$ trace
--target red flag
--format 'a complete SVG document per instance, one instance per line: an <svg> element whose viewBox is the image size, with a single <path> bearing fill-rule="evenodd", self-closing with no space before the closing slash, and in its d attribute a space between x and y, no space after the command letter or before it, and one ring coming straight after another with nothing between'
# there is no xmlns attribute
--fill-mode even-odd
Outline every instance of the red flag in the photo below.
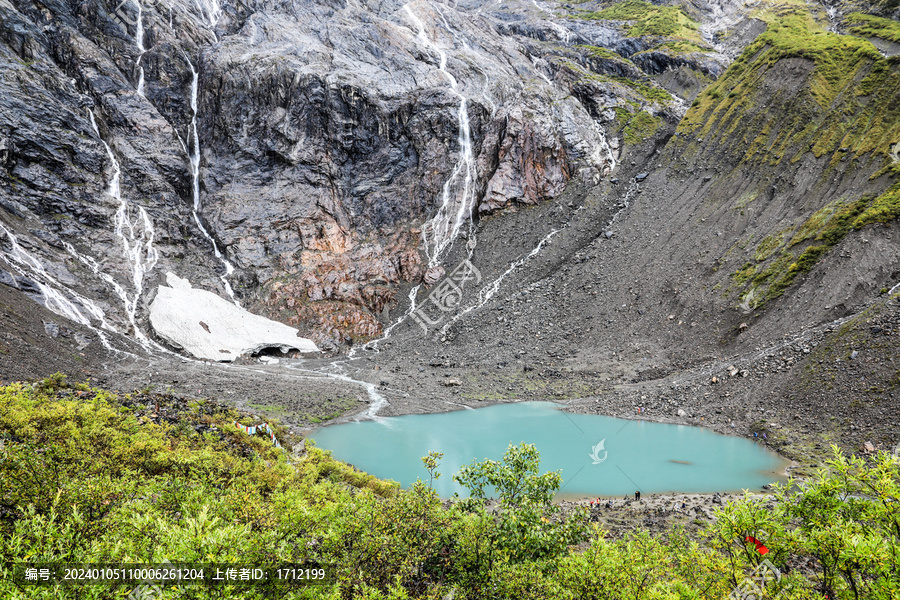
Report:
<svg viewBox="0 0 900 600"><path fill-rule="evenodd" d="M764 555L769 552L769 549L758 540L751 536L746 536L745 540L754 543L758 552L762 555Z"/></svg>

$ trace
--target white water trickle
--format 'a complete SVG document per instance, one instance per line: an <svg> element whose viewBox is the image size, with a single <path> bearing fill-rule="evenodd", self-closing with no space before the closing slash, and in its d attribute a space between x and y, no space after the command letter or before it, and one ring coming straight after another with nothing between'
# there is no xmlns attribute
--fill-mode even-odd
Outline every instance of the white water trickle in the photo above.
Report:
<svg viewBox="0 0 900 600"><path fill-rule="evenodd" d="M619 209L608 222L606 226L611 226L617 222L619 218L630 206L631 201L634 196L640 189L640 184L636 181L632 180L632 181L622 201L622 208Z"/></svg>
<svg viewBox="0 0 900 600"><path fill-rule="evenodd" d="M409 306L405 312L383 332L382 336L377 339L368 342L360 347L352 347L348 353L348 358L353 359L359 349L366 350L374 350L377 354L379 344L389 339L391 332L417 309L416 297L422 285L420 284L413 287L410 291L408 296L409 302Z"/></svg>
<svg viewBox="0 0 900 600"><path fill-rule="evenodd" d="M841 15L839 10L837 6L833 6L829 5L823 3L829 22L829 26L828 30L832 33L838 33L837 28Z"/></svg>
<svg viewBox="0 0 900 600"><path fill-rule="evenodd" d="M83 314L76 305L55 288L50 286L50 282L57 283L55 279L47 274L42 264L22 248L14 234L0 223L0 228L6 235L11 245L10 253L4 253L4 257L9 265L20 275L27 278L35 283L45 299L47 308L53 312L84 325L90 325L90 319Z"/></svg>
<svg viewBox="0 0 900 600"><path fill-rule="evenodd" d="M739 50L735 47L730 48L722 42L727 39L727 32L737 26L745 17L745 10L737 10L743 5L727 0L711 0L707 5L709 12L703 20L699 29L702 38L713 47L716 51L733 60Z"/></svg>
<svg viewBox="0 0 900 600"><path fill-rule="evenodd" d="M11 268L20 275L35 283L44 299L48 310L88 327L96 333L106 349L116 351L103 332L93 326L92 319L99 322L101 327L108 331L113 331L106 321L104 311L91 300L70 289L46 272L41 262L22 248L16 236L0 223L0 228L6 235L11 245L11 252L1 254ZM67 295L75 300L70 300Z"/></svg>
<svg viewBox="0 0 900 600"><path fill-rule="evenodd" d="M144 98L144 70L140 63L142 58L146 51L143 40L144 36L144 32L142 18L142 8L139 0L135 0L135 4L137 8L137 16L135 40L139 53L135 63L139 70L139 78L137 88L137 93Z"/></svg>
<svg viewBox="0 0 900 600"><path fill-rule="evenodd" d="M458 90L457 80L447 69L447 55L427 35L424 24L413 12L407 3L403 8L417 29L417 35L422 45L436 53L439 59L439 69L448 81L451 93L459 99L458 120L459 124L458 143L460 148L458 161L443 187L440 206L434 217L426 223L423 229L423 240L429 268L438 266L445 254L459 235L464 224L468 221L472 235L471 213L475 202L475 181L476 173L467 108L467 99Z"/></svg>
<svg viewBox="0 0 900 600"><path fill-rule="evenodd" d="M389 404L387 400L377 390L375 384L351 378L347 375L342 361L331 363L329 366L337 370L338 372L327 371L304 368L301 366L289 365L292 369L315 374L347 383L363 387L366 391L369 398L369 408L363 413L362 418L379 421L383 421L385 417L381 417L377 414L383 407Z"/></svg>
<svg viewBox="0 0 900 600"><path fill-rule="evenodd" d="M537 0L532 0L533 3L536 8L542 12L549 14L554 14L550 10L538 4Z"/></svg>
<svg viewBox="0 0 900 600"><path fill-rule="evenodd" d="M95 275L101 279L111 287L116 295L122 300L123 304L127 306L128 302L127 291L107 273L103 271L101 266L96 260L77 251L71 243L67 242L62 243L70 255L89 268Z"/></svg>
<svg viewBox="0 0 900 600"><path fill-rule="evenodd" d="M599 144L595 149L591 157L593 164L600 164L605 161L607 167L602 173L604 177L614 170L617 166L617 162L615 154L609 144L604 131L595 121L591 123L600 140Z"/></svg>
<svg viewBox="0 0 900 600"><path fill-rule="evenodd" d="M453 316L440 330L441 334L446 333L450 326L460 318L472 311L482 307L498 292L504 279L523 264L538 254L542 249L559 231L557 228L548 233L527 255L521 257L510 265L507 270L489 284L483 287L479 292L476 303Z"/></svg>
<svg viewBox="0 0 900 600"><path fill-rule="evenodd" d="M240 305L227 278L234 272L234 266L227 260L219 249L214 239L207 230L202 223L199 214L201 207L199 181L200 147L197 121L198 111L199 74L189 59L185 56L192 73L192 78L190 104L192 111L191 129L190 133L191 150L189 157L191 168L193 196L193 219L204 237L211 243L215 256L224 266L225 274L220 277L226 292L234 304Z"/></svg>
<svg viewBox="0 0 900 600"><path fill-rule="evenodd" d="M159 259L159 253L153 245L155 229L144 207L138 206L136 219L132 220L129 214L130 205L127 199L122 195L120 182L121 172L120 166L110 146L101 136L93 111L89 111L91 125L104 147L113 167L113 173L109 185L108 193L119 203L114 219L115 234L123 244L123 254L131 268L133 291L133 297L129 298L121 287L116 291L124 303L127 318L134 330L134 334L141 346L148 350L152 347L150 341L140 330L136 322L137 305L143 292L144 276L155 267Z"/></svg>
<svg viewBox="0 0 900 600"><path fill-rule="evenodd" d="M195 4L203 17L206 19L213 30L216 26L223 13L220 3L216 0L195 0Z"/></svg>

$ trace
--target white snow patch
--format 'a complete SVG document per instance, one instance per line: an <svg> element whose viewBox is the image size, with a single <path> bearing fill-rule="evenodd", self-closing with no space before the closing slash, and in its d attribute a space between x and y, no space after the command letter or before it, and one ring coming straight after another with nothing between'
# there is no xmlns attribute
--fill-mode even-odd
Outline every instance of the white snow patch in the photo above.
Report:
<svg viewBox="0 0 900 600"><path fill-rule="evenodd" d="M304 353L318 352L317 346L309 339L298 337L298 330L283 324L249 312L209 291L193 288L188 280L179 277L170 272L165 276L170 287L159 286L157 294L150 306L150 324L160 337L198 358L216 361L232 361L244 354L252 354L267 348L276 348L282 351L297 350Z"/></svg>

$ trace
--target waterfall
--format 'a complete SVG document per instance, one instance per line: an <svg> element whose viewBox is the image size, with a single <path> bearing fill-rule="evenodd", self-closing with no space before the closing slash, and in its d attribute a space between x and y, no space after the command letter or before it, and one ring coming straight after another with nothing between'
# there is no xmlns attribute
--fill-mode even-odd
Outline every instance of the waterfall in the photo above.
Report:
<svg viewBox="0 0 900 600"><path fill-rule="evenodd" d="M218 0L195 0L195 4L200 12L202 17L208 22L210 28L214 30L223 13L223 11Z"/></svg>
<svg viewBox="0 0 900 600"><path fill-rule="evenodd" d="M114 331L106 321L104 311L91 300L68 288L46 272L41 262L22 248L16 236L0 223L0 228L10 241L11 249L10 253L3 252L2 256L13 270L21 276L35 283L43 298L45 307L52 312L88 327L96 333L106 349L116 351L104 333L93 326L92 320L99 321L101 327L108 331Z"/></svg>
<svg viewBox="0 0 900 600"><path fill-rule="evenodd" d="M191 151L189 155L192 179L193 199L193 219L204 237L211 243L215 256L223 265L225 269L225 274L220 276L226 292L234 303L240 306L236 299L232 288L227 278L234 272L234 267L224 256L220 251L217 244L202 223L199 214L201 209L199 181L200 147L197 121L198 113L198 102L199 74L189 59L185 56L192 73L191 95L190 100L192 115L190 137Z"/></svg>
<svg viewBox="0 0 900 600"><path fill-rule="evenodd" d="M460 318L472 311L482 307L498 292L504 279L520 266L535 256L542 250L543 246L551 240L560 230L554 229L543 238L540 241L527 255L521 257L510 265L506 271L489 284L485 286L479 291L478 298L475 304L456 314L441 328L440 333L445 334L450 326Z"/></svg>
<svg viewBox="0 0 900 600"><path fill-rule="evenodd" d="M597 165L605 161L607 168L601 173L605 176L614 170L617 165L615 154L609 144L604 131L595 121L592 121L592 127L600 139L600 144L594 150L591 156L591 160L593 164ZM677 96L672 97L677 99Z"/></svg>
<svg viewBox="0 0 900 600"><path fill-rule="evenodd" d="M438 266L445 254L458 236L463 225L468 221L470 236L473 232L470 216L475 202L475 160L472 149L470 128L467 110L467 100L459 91L456 79L447 69L447 56L426 34L424 23L415 15L408 4L403 8L418 31L417 36L422 45L437 54L439 59L439 69L448 81L450 93L459 98L458 120L459 124L458 143L460 149L457 163L443 186L440 206L434 217L426 223L423 229L423 240L429 268Z"/></svg>
<svg viewBox="0 0 900 600"><path fill-rule="evenodd" d="M382 336L374 340L369 341L361 347L357 346L351 348L348 353L348 358L353 359L356 353L360 348L363 350L372 350L379 353L378 344L389 339L391 332L417 309L416 297L421 287L421 283L411 288L408 295L409 305L406 311L383 332Z"/></svg>
<svg viewBox="0 0 900 600"><path fill-rule="evenodd" d="M140 63L142 58L146 51L143 40L144 36L144 32L142 20L142 8L139 0L135 0L135 4L137 8L136 35L135 40L139 53L135 63L139 70L139 77L137 87L137 93L144 98L144 70Z"/></svg>
<svg viewBox="0 0 900 600"><path fill-rule="evenodd" d="M110 180L108 194L119 202L114 219L114 232L123 245L123 255L130 265L134 294L131 299L121 286L115 285L114 289L123 302L128 320L134 330L135 337L143 348L150 350L151 345L149 339L141 332L136 323L137 305L142 294L144 276L158 263L159 253L153 245L155 231L151 220L144 207L137 207L138 216L133 221L129 216L129 202L122 196L120 183L121 171L120 166L111 148L101 136L93 111L89 111L91 125L104 147L113 168L113 174Z"/></svg>
<svg viewBox="0 0 900 600"><path fill-rule="evenodd" d="M829 5L823 3L829 22L828 31L832 33L838 33L838 25L842 16L838 7L838 6Z"/></svg>
<svg viewBox="0 0 900 600"><path fill-rule="evenodd" d="M426 35L424 23L415 15L408 4L403 8L418 31L417 36L422 45L436 53L439 59L439 69L448 81L451 93L459 99L458 119L459 123L458 143L460 147L459 159L442 189L441 206L433 218L423 226L423 244L428 260L428 268L438 267L444 254L452 245L464 224L469 220L469 255L474 248L474 232L470 218L475 200L474 188L476 175L475 160L472 150L470 127L466 108L467 100L457 89L458 85L456 79L447 69L447 55ZM393 329L406 319L416 308L416 296L422 285L416 285L409 292L409 307L399 318L386 329L381 337L364 345L362 349L378 351L378 344L388 339ZM373 398L370 417L374 417L381 405ZM350 350L350 359L355 354L356 348ZM450 29L445 18L444 25ZM462 190L458 190L461 181Z"/></svg>

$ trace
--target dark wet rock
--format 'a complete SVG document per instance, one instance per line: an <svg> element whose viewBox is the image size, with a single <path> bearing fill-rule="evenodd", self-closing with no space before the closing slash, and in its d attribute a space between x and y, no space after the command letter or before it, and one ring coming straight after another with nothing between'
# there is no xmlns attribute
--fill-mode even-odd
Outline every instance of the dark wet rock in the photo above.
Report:
<svg viewBox="0 0 900 600"><path fill-rule="evenodd" d="M58 337L67 337L71 336L73 332L69 328L62 326L55 322L45 321L44 326L45 332L50 336L55 338Z"/></svg>
<svg viewBox="0 0 900 600"><path fill-rule="evenodd" d="M0 268L0 284L2 284L13 288L18 289L18 285L14 276L7 271Z"/></svg>

